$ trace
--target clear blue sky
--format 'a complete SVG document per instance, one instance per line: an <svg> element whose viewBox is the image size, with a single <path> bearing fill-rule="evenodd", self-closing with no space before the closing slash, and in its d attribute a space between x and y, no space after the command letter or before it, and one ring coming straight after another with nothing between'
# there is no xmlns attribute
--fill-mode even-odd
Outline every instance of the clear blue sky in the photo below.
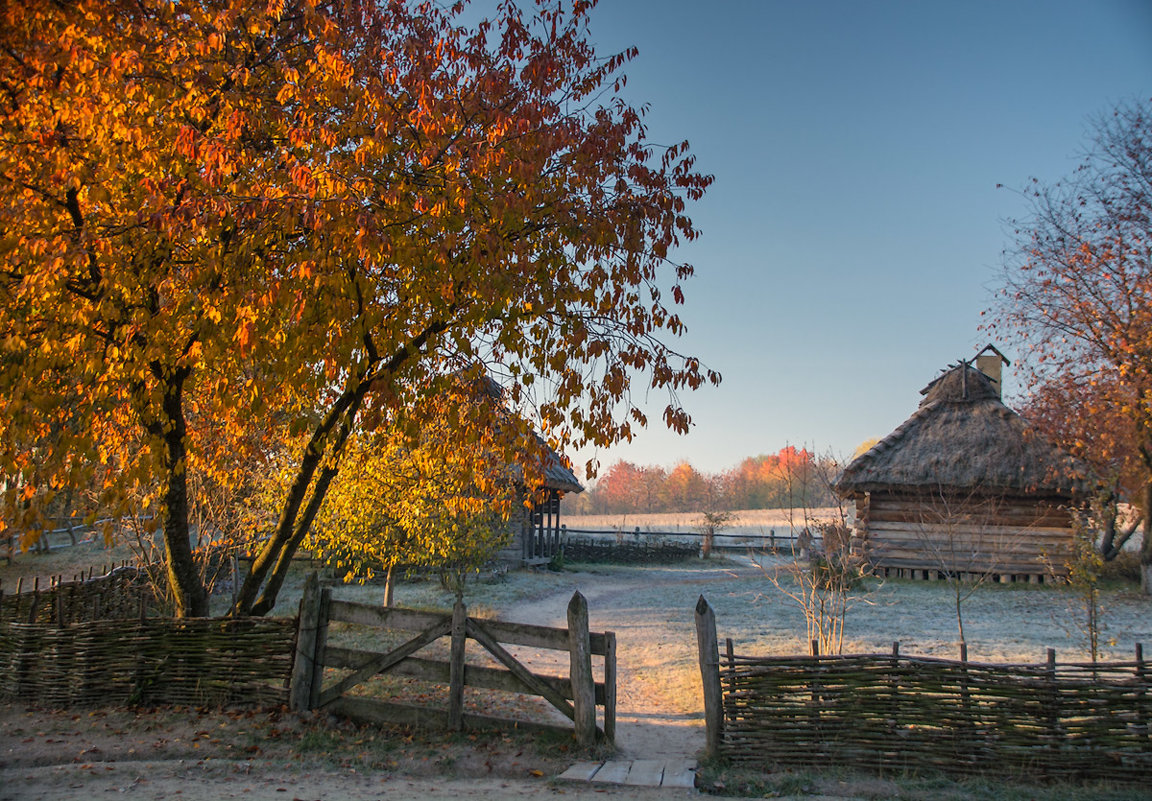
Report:
<svg viewBox="0 0 1152 801"><path fill-rule="evenodd" d="M677 255L697 267L697 276L686 285L688 333L677 345L723 373L723 383L682 398L696 425L688 436L673 436L658 423L665 397L653 394L649 417L656 422L629 444L595 454L604 468L618 459L665 466L686 459L707 473L725 469L747 456L800 444L849 456L863 440L886 435L916 409L920 389L950 362L974 355L989 339L980 332L981 312L989 306L1009 237L1005 220L1027 212L1020 195L995 186L1021 187L1032 175L1050 182L1071 173L1086 143L1086 122L1119 101L1152 97L1152 0L970 0L947 2L900 0L602 0L592 18L592 37L602 54L637 45L641 54L627 67L629 100L649 103L649 134L653 142L690 141L701 171L713 173L717 181L691 214L705 235ZM593 452L572 452L578 468Z"/></svg>

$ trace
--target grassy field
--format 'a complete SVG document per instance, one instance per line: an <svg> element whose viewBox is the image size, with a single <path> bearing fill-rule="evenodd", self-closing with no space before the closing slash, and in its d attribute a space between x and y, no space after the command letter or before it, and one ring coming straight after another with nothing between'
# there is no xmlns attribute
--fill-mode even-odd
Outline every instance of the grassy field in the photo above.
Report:
<svg viewBox="0 0 1152 801"><path fill-rule="evenodd" d="M699 512L606 515L564 515L561 522L571 529L615 530L630 532L638 528L643 532L667 532L698 533L704 515ZM773 509L739 510L732 513L734 517L720 532L726 534L766 535L774 529L778 535L784 535L812 523L830 519L839 511L832 507L809 510L807 521L802 510Z"/></svg>

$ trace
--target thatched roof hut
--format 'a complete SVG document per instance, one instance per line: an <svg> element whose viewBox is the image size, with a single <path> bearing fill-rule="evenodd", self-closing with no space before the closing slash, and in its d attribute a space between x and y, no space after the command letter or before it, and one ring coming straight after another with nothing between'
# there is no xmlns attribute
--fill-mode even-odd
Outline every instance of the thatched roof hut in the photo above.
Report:
<svg viewBox="0 0 1152 801"><path fill-rule="evenodd" d="M856 531L876 566L909 574L947 571L1031 577L1035 581L1055 568L1058 573L1072 542L1071 509L1089 488L1075 460L1049 443L1018 414L1003 404L1000 396L999 365L1008 361L991 347L996 369L983 357L979 369L966 360L952 366L923 389L919 408L899 427L847 466L834 485L839 494L856 500ZM961 552L967 563L957 563Z"/></svg>
<svg viewBox="0 0 1152 801"><path fill-rule="evenodd" d="M1020 415L1003 404L993 380L969 364L963 362L950 368L921 391L924 397L915 413L895 430L849 464L835 483L839 493L906 490L920 488L969 492L978 489L986 493L1031 495L1070 500L1088 488L1075 461L1038 434Z"/></svg>

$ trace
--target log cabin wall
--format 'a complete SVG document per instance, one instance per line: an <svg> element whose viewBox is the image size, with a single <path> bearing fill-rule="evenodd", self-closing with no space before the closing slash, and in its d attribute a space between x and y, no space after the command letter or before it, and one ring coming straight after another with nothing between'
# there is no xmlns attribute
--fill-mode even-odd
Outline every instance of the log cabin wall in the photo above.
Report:
<svg viewBox="0 0 1152 801"><path fill-rule="evenodd" d="M941 571L977 576L990 574L1000 581L1043 581L1052 576L1066 576L1066 562L1071 553L1073 535L1071 511L1054 501L1023 497L979 497L974 495L945 497L938 494L890 493L875 492L856 495L856 520L854 530L861 549L874 569L882 575L906 578L938 578Z"/></svg>

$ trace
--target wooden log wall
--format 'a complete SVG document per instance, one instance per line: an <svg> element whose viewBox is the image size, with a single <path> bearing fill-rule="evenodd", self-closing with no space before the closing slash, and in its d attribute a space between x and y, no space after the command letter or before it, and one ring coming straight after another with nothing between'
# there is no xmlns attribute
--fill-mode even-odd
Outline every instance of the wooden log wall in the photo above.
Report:
<svg viewBox="0 0 1152 801"><path fill-rule="evenodd" d="M163 704L209 706L285 705L296 629L295 619L253 619L193 619L105 620L60 627L38 624L0 622L0 700L31 702L52 708Z"/></svg>
<svg viewBox="0 0 1152 801"><path fill-rule="evenodd" d="M1066 561L1071 553L1073 535L1070 510L1025 499L993 499L981 502L957 500L943 501L937 498L875 493L857 501L857 528L868 562L884 574L910 578L936 578L941 570L962 574L983 575L992 574L1004 581L1037 581L1052 576L1066 576Z"/></svg>
<svg viewBox="0 0 1152 801"><path fill-rule="evenodd" d="M1046 779L1102 779L1143 783L1152 773L1152 682L1139 645L1134 661L1088 664L1057 664L1052 653L1046 663L1031 665L992 665L898 655L799 657L753 657L732 655L721 657L724 715L719 754L735 762L769 769L837 765L884 772L931 769L956 774L1029 776Z"/></svg>

